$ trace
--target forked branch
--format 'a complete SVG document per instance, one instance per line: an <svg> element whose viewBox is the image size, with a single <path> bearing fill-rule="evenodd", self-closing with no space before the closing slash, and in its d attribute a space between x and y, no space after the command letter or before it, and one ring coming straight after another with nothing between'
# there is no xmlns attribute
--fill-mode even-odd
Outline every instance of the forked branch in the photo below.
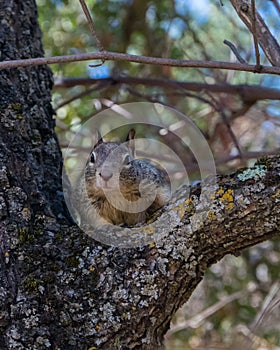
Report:
<svg viewBox="0 0 280 350"><path fill-rule="evenodd" d="M265 54L267 58L273 66L280 66L280 47L277 41L270 31L268 27L263 19L255 8L254 1L242 0L230 0L232 5L240 18L245 24L253 35L256 49L256 43L259 43ZM256 57L258 57L258 49L256 51ZM256 64L258 65L258 58Z"/></svg>

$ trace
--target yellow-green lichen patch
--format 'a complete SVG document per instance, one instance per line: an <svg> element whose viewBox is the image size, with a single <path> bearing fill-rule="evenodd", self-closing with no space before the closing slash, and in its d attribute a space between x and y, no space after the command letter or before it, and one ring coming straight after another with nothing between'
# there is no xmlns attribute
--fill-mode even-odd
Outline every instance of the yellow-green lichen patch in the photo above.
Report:
<svg viewBox="0 0 280 350"><path fill-rule="evenodd" d="M267 173L267 167L264 165L257 165L253 168L247 169L245 170L241 173L237 175L238 179L241 181L245 181L251 179L258 180L259 178L263 178Z"/></svg>
<svg viewBox="0 0 280 350"><path fill-rule="evenodd" d="M143 233L146 234L153 234L155 232L154 228L152 224L147 225L149 226L144 226L142 229Z"/></svg>
<svg viewBox="0 0 280 350"><path fill-rule="evenodd" d="M34 239L34 235L31 233L29 229L25 227L20 227L18 233L18 242L20 246L27 243L32 243Z"/></svg>
<svg viewBox="0 0 280 350"><path fill-rule="evenodd" d="M33 293L37 292L39 287L41 283L39 279L33 275L32 274L28 276L24 282L24 287L28 293Z"/></svg>
<svg viewBox="0 0 280 350"><path fill-rule="evenodd" d="M225 190L223 188L219 188L216 193L216 194L226 210L230 210L234 209L234 191L233 189L229 189Z"/></svg>
<svg viewBox="0 0 280 350"><path fill-rule="evenodd" d="M274 198L277 204L280 200L280 190L278 189L272 196L272 198Z"/></svg>
<svg viewBox="0 0 280 350"><path fill-rule="evenodd" d="M66 256L65 263L66 263L68 267L73 268L77 268L79 265L79 259L75 256L68 256L67 258Z"/></svg>
<svg viewBox="0 0 280 350"><path fill-rule="evenodd" d="M180 218L183 218L185 212L185 208L184 203L181 203L177 205L172 208L172 210L176 212Z"/></svg>
<svg viewBox="0 0 280 350"><path fill-rule="evenodd" d="M21 103L17 102L15 103L14 103L8 106L8 108L12 109L16 111L20 111L22 108L22 107Z"/></svg>
<svg viewBox="0 0 280 350"><path fill-rule="evenodd" d="M24 118L22 114L22 104L17 102L16 103L10 104L8 107L9 109L14 111L16 112L16 116L18 120L22 120Z"/></svg>
<svg viewBox="0 0 280 350"><path fill-rule="evenodd" d="M229 189L222 195L221 200L222 201L223 201L227 210L232 210L234 207L234 191L231 189Z"/></svg>
<svg viewBox="0 0 280 350"><path fill-rule="evenodd" d="M224 193L224 189L223 188L219 188L216 193L216 196L222 196Z"/></svg>
<svg viewBox="0 0 280 350"><path fill-rule="evenodd" d="M194 214L196 210L195 207L195 203L193 198L192 197L185 200L186 210L188 214Z"/></svg>
<svg viewBox="0 0 280 350"><path fill-rule="evenodd" d="M207 214L207 218L209 221L213 221L217 219L217 215L212 211L208 211Z"/></svg>

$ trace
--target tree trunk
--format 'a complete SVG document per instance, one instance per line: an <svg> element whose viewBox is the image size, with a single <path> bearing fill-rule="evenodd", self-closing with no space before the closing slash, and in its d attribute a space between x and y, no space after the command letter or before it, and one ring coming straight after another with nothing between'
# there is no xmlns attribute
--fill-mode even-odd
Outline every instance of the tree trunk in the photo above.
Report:
<svg viewBox="0 0 280 350"><path fill-rule="evenodd" d="M191 197L185 201L186 190L163 211L163 216L170 211L183 218L170 233L167 224L162 226L162 238L153 245L131 249L122 249L103 245L93 240L71 222L64 203L61 182L61 155L55 134L51 97L52 76L49 68L44 66L1 71L0 80L1 118L0 141L0 242L0 345L1 349L63 349L162 349L163 337L176 310L188 299L210 265L229 253L237 254L243 249L279 234L280 190L280 157L268 159L259 164L253 169L217 179L218 186L211 198L201 198L200 187L192 188ZM0 13L1 19L0 38L1 60L8 60L41 56L43 52L34 0L16 1L2 0Z"/></svg>

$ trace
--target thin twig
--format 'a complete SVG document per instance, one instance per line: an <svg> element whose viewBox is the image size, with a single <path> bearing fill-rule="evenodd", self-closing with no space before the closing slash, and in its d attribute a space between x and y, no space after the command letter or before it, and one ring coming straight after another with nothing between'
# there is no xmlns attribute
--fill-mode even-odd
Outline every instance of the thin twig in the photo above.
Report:
<svg viewBox="0 0 280 350"><path fill-rule="evenodd" d="M91 31L96 42L99 52L103 52L104 50L104 48L100 40L99 39L96 31L94 25L92 18L90 14L87 6L84 0L79 0L83 10L86 17Z"/></svg>
<svg viewBox="0 0 280 350"><path fill-rule="evenodd" d="M276 281L271 287L263 303L261 308L255 317L255 319L252 325L251 326L251 331L255 333L256 330L258 326L262 323L264 318L270 313L273 308L275 304L275 298L277 304L279 303L279 299L277 297L278 292L279 294L280 289L280 285L279 281Z"/></svg>
<svg viewBox="0 0 280 350"><path fill-rule="evenodd" d="M228 46L229 46L232 51L240 63L244 64L248 64L247 63L242 57L239 53L235 45L229 41L228 40L224 40L223 43Z"/></svg>
<svg viewBox="0 0 280 350"><path fill-rule="evenodd" d="M247 160L256 159L260 159L258 158L263 157L274 156L279 155L280 149L276 149L271 151L264 151L246 152L242 154L242 161ZM217 167L219 166L223 166L229 162L241 160L240 155L235 155L233 156L229 156L221 158L215 159L215 163ZM71 148L80 150L81 151L86 151L88 148L84 146L77 146L69 145L69 143L60 143L60 147L63 149ZM197 163L188 163L188 170L190 172L199 170L199 167ZM69 125L63 124L62 130L67 130L74 135L79 132L71 130ZM157 155L158 159L161 160L170 162L171 160L164 155ZM144 152L140 154L145 158L148 158ZM108 107L109 104L105 104L101 103L105 106ZM207 163L204 163L204 166L207 166ZM82 136L86 136L84 135L81 133ZM58 125L60 128L62 127Z"/></svg>
<svg viewBox="0 0 280 350"><path fill-rule="evenodd" d="M246 65L238 63L216 61L194 60L181 60L135 55L115 52L103 51L104 52L86 53L74 55L58 56L45 58L45 57L16 60L4 61L0 62L0 69L15 68L59 63L74 62L92 60L117 61L122 61L153 65L159 65L177 67L220 69L250 72L264 74L271 74L280 75L280 67L262 66L261 72L256 72L256 65Z"/></svg>
<svg viewBox="0 0 280 350"><path fill-rule="evenodd" d="M236 154L238 155L229 156L215 160L215 162L216 166L224 165L226 163L231 162L235 160L244 160L257 159L264 156L266 157L270 156L279 155L280 149L278 148L279 149L276 148L275 150L267 151L250 151L243 153L242 154L242 159L241 159L240 155Z"/></svg>
<svg viewBox="0 0 280 350"><path fill-rule="evenodd" d="M241 160L243 157L242 152L237 139L232 129L228 119L222 108L220 108L219 103L220 102L216 100L214 96L212 96L208 91L207 93L210 97L212 101L211 100L211 104L209 100L209 103L215 108L217 112L219 112L231 138L233 142L233 143L237 150L240 158Z"/></svg>
<svg viewBox="0 0 280 350"><path fill-rule="evenodd" d="M219 102L209 93L208 94L212 100L208 100L199 96L186 93L190 97L198 99L201 101L210 105L217 110L220 114L227 128L229 134L238 152L240 158L242 159L242 152L237 139L236 137L224 112L219 106ZM161 101L156 98L151 97L151 95L148 96L138 92L133 89L129 88L125 89L131 94L138 97L142 98L151 102L157 102L162 104L168 106L168 104Z"/></svg>
<svg viewBox="0 0 280 350"><path fill-rule="evenodd" d="M98 85L91 88L87 89L84 91L62 102L56 106L54 110L56 111L60 108L74 101L75 100L82 98L92 93L92 92L99 91L108 86L109 84L110 86L110 82L106 81L102 83L102 80Z"/></svg>
<svg viewBox="0 0 280 350"><path fill-rule="evenodd" d="M189 328L198 328L201 324L203 322L210 316L212 315L230 303L237 299L241 298L244 294L244 292L240 291L242 292L237 292L230 295L199 313L191 318L171 327L167 334L167 338L171 336L173 334L181 330Z"/></svg>
<svg viewBox="0 0 280 350"><path fill-rule="evenodd" d="M255 4L255 0L251 0L252 12L252 16L253 20L252 25L252 31L254 43L256 60L256 67L257 71L260 71L261 67L260 62L260 54L258 45L258 41L256 27L256 13Z"/></svg>
<svg viewBox="0 0 280 350"><path fill-rule="evenodd" d="M99 67L103 65L105 61L106 60L102 59L102 63L95 64L89 65L89 67L94 68L95 68Z"/></svg>

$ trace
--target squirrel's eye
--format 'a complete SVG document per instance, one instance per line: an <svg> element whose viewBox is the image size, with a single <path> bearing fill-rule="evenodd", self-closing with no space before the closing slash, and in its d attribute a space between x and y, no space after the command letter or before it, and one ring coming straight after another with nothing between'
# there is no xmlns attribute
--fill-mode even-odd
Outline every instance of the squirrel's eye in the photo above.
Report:
<svg viewBox="0 0 280 350"><path fill-rule="evenodd" d="M90 157L90 161L91 163L95 163L96 161L96 156L94 152L92 152Z"/></svg>
<svg viewBox="0 0 280 350"><path fill-rule="evenodd" d="M127 154L124 159L123 161L123 165L128 165L132 160L130 156L130 155Z"/></svg>

